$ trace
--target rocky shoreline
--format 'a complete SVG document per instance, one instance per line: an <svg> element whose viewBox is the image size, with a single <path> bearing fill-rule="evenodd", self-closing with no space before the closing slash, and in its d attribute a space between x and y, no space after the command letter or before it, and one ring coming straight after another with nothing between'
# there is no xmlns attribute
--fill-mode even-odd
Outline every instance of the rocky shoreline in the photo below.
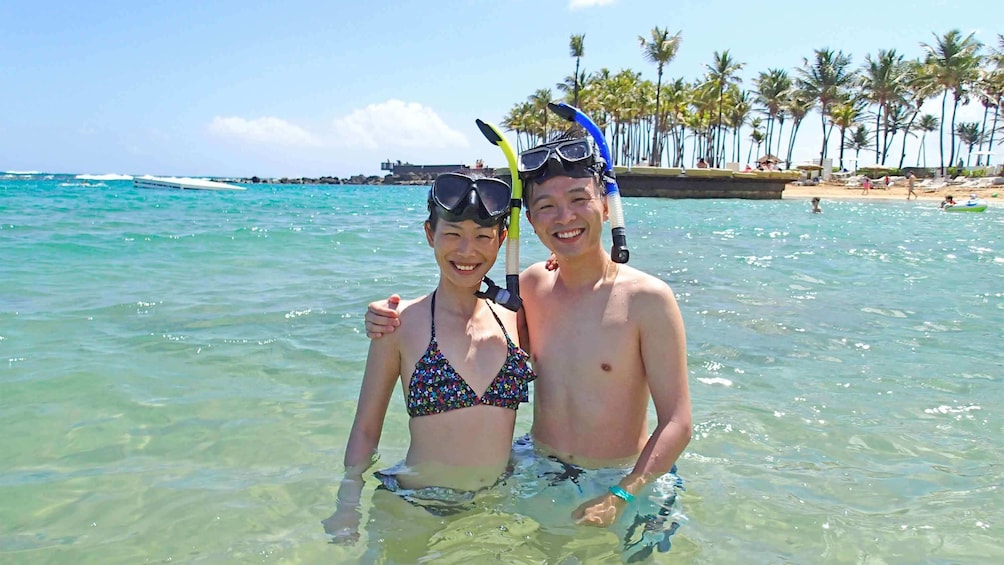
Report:
<svg viewBox="0 0 1004 565"><path fill-rule="evenodd" d="M378 175L356 175L346 178L342 178L331 176L290 178L286 177L276 178L261 177L255 176L244 178L214 179L223 182L233 182L247 184L293 184L300 185L304 184L337 185L349 184L354 185L430 185L435 175L410 173L406 175L387 174L382 176Z"/></svg>

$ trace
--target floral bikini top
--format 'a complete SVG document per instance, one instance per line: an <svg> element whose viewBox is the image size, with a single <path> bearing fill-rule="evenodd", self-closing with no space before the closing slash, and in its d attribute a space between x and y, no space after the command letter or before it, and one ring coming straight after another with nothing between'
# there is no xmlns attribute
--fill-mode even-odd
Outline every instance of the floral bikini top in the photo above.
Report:
<svg viewBox="0 0 1004 565"><path fill-rule="evenodd" d="M478 405L490 405L516 410L521 402L528 402L528 383L537 377L528 363L529 355L513 343L496 313L488 306L500 326L506 339L508 352L503 365L482 396L478 396L466 381L459 375L439 349L435 332L435 291L432 295L432 326L430 343L424 354L416 364L415 369L410 378L406 405L409 416L413 417L431 415Z"/></svg>

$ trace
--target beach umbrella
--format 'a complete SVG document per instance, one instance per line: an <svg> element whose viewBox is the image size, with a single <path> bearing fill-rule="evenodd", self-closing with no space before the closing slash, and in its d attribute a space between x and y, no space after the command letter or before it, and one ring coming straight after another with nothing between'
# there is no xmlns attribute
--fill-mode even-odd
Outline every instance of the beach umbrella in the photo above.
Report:
<svg viewBox="0 0 1004 565"><path fill-rule="evenodd" d="M771 154L767 154L759 158L757 161L759 164L770 163L778 163L782 161L778 157Z"/></svg>

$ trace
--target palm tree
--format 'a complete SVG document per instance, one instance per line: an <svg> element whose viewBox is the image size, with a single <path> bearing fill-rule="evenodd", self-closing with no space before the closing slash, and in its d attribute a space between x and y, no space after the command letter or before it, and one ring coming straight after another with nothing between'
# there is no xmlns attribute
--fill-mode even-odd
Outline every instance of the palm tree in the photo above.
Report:
<svg viewBox="0 0 1004 565"><path fill-rule="evenodd" d="M979 122L960 122L957 126L955 132L960 141L960 146L964 144L969 148L965 167L969 167L971 156L974 146L981 142L983 136L981 131Z"/></svg>
<svg viewBox="0 0 1004 565"><path fill-rule="evenodd" d="M859 124L863 114L866 102L862 99L856 99L835 104L831 110L830 116L832 124L836 126L840 132L840 144L839 165L840 169L844 169L844 149L846 145L846 138L845 134L848 129Z"/></svg>
<svg viewBox="0 0 1004 565"><path fill-rule="evenodd" d="M517 135L517 150L521 151L524 147L522 134L526 136L526 148L533 147L533 143L529 131L531 127L530 123L534 112L533 108L529 102L521 102L513 106L505 117L501 120L501 126L510 131L515 131Z"/></svg>
<svg viewBox="0 0 1004 565"><path fill-rule="evenodd" d="M661 112L660 100L661 84L664 67L675 58L682 38L680 30L673 36L669 35L668 29L661 29L657 26L650 31L651 37L649 41L643 36L638 37L644 56L647 60L657 64L656 98L650 162L651 166L658 166L661 153L658 141L659 131L659 116Z"/></svg>
<svg viewBox="0 0 1004 565"><path fill-rule="evenodd" d="M580 61L584 54L584 34L574 34L570 36L569 48L570 50L570 56L575 58L576 64L574 76L573 105L578 107Z"/></svg>
<svg viewBox="0 0 1004 565"><path fill-rule="evenodd" d="M955 131L955 117L958 106L967 85L973 81L979 65L979 51L983 44L974 39L972 32L964 38L959 30L951 30L943 36L935 36L936 42L932 45L921 43L926 52L925 63L930 65L936 82L943 88L942 111L939 134L940 167L943 175L945 171L944 140L944 127L946 115L946 103L949 92L953 92L954 102L950 131ZM955 149L955 136L951 135L950 163L954 159Z"/></svg>
<svg viewBox="0 0 1004 565"><path fill-rule="evenodd" d="M754 82L757 102L764 107L767 115L766 138L769 147L774 136L777 132L778 146L777 151L780 155L780 131L774 132L774 122L779 119L783 122L784 111L783 107L792 87L792 83L786 71L782 69L768 69L767 73L762 71Z"/></svg>
<svg viewBox="0 0 1004 565"><path fill-rule="evenodd" d="M715 146L710 157L714 166L720 166L722 154L724 153L724 143L721 137L723 125L722 119L724 95L726 87L742 82L737 73L744 68L745 63L736 62L727 49L720 53L714 51L714 61L712 65L704 65L708 71L708 78L710 83L718 88L718 117L715 138Z"/></svg>
<svg viewBox="0 0 1004 565"><path fill-rule="evenodd" d="M910 111L911 116L904 130L904 135L898 168L902 169L905 161L907 137L915 130L914 123L920 112L924 103L930 98L936 95L939 87L934 80L931 68L918 60L912 60L904 64L904 68L906 91L904 97L908 99L912 105Z"/></svg>
<svg viewBox="0 0 1004 565"><path fill-rule="evenodd" d="M760 147L766 136L758 129L761 122L760 118L755 118L751 125L753 129L750 134L750 139L756 145L757 159L760 157ZM752 158L749 154L746 162L752 162ZM753 144L750 145L750 154L753 150Z"/></svg>
<svg viewBox="0 0 1004 565"><path fill-rule="evenodd" d="M547 119L549 111L547 105L552 99L552 93L550 89L538 89L531 95L527 99L534 111L541 117L539 134L537 134L541 141L546 141L548 137Z"/></svg>
<svg viewBox="0 0 1004 565"><path fill-rule="evenodd" d="M996 118L1004 91L1004 68L981 70L981 75L976 85L976 91L984 110L981 127L981 138L979 149L983 150L983 143L987 141L996 127ZM991 128L991 132L987 132L987 122L991 108L994 110L995 120ZM979 153L976 166L981 166L983 154Z"/></svg>
<svg viewBox="0 0 1004 565"><path fill-rule="evenodd" d="M814 101L809 94L800 90L796 90L792 95L788 102L786 109L791 116L793 122L788 145L786 160L787 167L790 168L792 155L798 131L803 120L814 104Z"/></svg>
<svg viewBox="0 0 1004 565"><path fill-rule="evenodd" d="M811 99L818 101L820 113L823 136L822 148L820 154L820 166L826 156L829 136L832 130L832 125L827 129L826 122L833 104L845 97L845 92L853 82L855 77L854 72L847 70L851 63L850 55L845 55L841 50L834 53L831 49L816 49L813 62L803 58L803 65L799 70L800 77L798 81L800 88L808 94Z"/></svg>
<svg viewBox="0 0 1004 565"><path fill-rule="evenodd" d="M994 109L994 117L990 132L988 144L988 151L993 151L994 136L997 130L997 125L998 115L1001 107L1004 102L1004 34L998 34L998 48L992 49L989 60L997 66L991 74L989 81L990 86L989 90L992 96L996 96L996 101ZM988 154L987 161L987 165L990 166L990 158Z"/></svg>
<svg viewBox="0 0 1004 565"><path fill-rule="evenodd" d="M674 152L672 162L675 167L681 166L684 159L684 148L686 121L688 117L688 109L694 94L684 79L678 78L663 87L663 92L666 109L666 113L668 120L667 127L670 131L673 139Z"/></svg>
<svg viewBox="0 0 1004 565"><path fill-rule="evenodd" d="M885 165L886 158L888 155L888 151L898 132L902 131L907 129L907 115L910 111L906 102L902 100L896 100L887 107L887 111L883 121L885 130L884 132L885 140L883 144L881 165ZM904 137L908 134L904 133Z"/></svg>
<svg viewBox="0 0 1004 565"><path fill-rule="evenodd" d="M885 124L884 132L881 137L883 142L883 149L880 154L880 137L879 132L883 130L880 125L882 116L888 116L889 105L901 98L904 92L904 81L905 75L902 55L896 53L895 49L891 50L880 50L874 59L870 54L866 56L862 70L861 87L865 96L869 101L878 106L875 116L875 157L876 163L885 163L885 149L888 144L889 129L888 118Z"/></svg>
<svg viewBox="0 0 1004 565"><path fill-rule="evenodd" d="M994 137L997 129L998 116L1001 108L1004 103L1004 64L1002 67L995 70L988 79L987 84L987 92L989 97L993 100L994 116L990 130L987 151L993 151ZM990 157L988 154L986 164L990 166Z"/></svg>
<svg viewBox="0 0 1004 565"><path fill-rule="evenodd" d="M923 153L923 167L927 168L926 157L926 135L939 129L940 121L936 116L929 114L925 114L921 116L916 129L922 133L921 140L918 151L917 165L919 166L921 162L921 156Z"/></svg>
<svg viewBox="0 0 1004 565"><path fill-rule="evenodd" d="M737 162L740 156L740 145L741 141L740 130L747 120L751 110L751 93L748 91L739 92L737 87L733 86L729 92L729 112L726 116L726 121L733 131L733 137L734 145L732 155L732 161ZM770 147L768 143L768 153Z"/></svg>
<svg viewBox="0 0 1004 565"><path fill-rule="evenodd" d="M861 124L855 129L847 140L844 145L847 149L851 149L855 151L855 163L859 163L860 150L867 148L870 143L870 134L865 125Z"/></svg>

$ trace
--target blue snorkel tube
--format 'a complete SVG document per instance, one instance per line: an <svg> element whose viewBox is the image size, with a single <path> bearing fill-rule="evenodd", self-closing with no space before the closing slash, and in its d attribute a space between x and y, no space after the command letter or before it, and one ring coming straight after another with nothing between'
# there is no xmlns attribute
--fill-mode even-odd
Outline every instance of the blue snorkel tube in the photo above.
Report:
<svg viewBox="0 0 1004 565"><path fill-rule="evenodd" d="M599 149L600 155L605 160L605 167L603 172L612 228L612 242L611 257L615 263L627 263L629 259L629 252L626 242L626 234L623 211L619 189L616 180L609 148L604 136L598 126L578 108L564 103L548 103L548 108L562 118L568 121L577 123L588 132Z"/></svg>
<svg viewBox="0 0 1004 565"><path fill-rule="evenodd" d="M510 217L506 247L506 288L500 288L489 277L485 276L484 281L488 286L487 290L475 293L478 297L488 299L516 313L523 306L519 293L519 233L520 211L522 203L522 183L518 174L516 156L509 142L494 125L477 119L476 123L481 131L488 141L497 146L504 152L510 169L512 193L510 204Z"/></svg>

